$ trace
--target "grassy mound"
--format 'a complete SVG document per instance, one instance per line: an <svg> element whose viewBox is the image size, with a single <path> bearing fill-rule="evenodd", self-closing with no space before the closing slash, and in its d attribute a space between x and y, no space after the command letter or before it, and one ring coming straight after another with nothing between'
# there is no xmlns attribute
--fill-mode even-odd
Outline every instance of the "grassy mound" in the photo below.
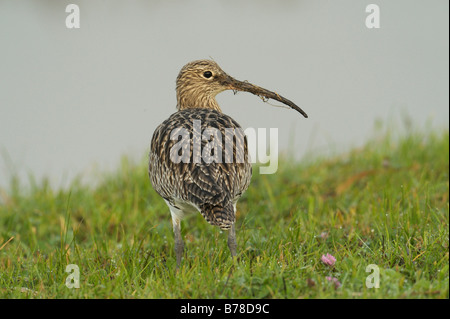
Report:
<svg viewBox="0 0 450 319"><path fill-rule="evenodd" d="M116 173L104 176L98 186L90 187L74 182L70 190L53 190L45 180L25 191L13 180L10 191L0 191L0 297L5 298L318 298L449 298L449 136L446 132L424 133L411 133L395 141L388 135L369 142L363 147L332 158L293 162L286 158L280 159L278 173L271 175L259 175L256 169L249 189L238 204L237 236L239 260L233 265L226 242L226 234L206 223L200 214L189 217L181 225L186 248L181 270L175 275L174 244L170 214L163 200L154 192L148 179L146 162L132 163L125 158ZM77 264L80 274L80 289L71 289L66 286L68 264ZM331 267L320 259L329 252L337 261ZM379 288L368 288L365 281L374 283L379 269Z"/></svg>

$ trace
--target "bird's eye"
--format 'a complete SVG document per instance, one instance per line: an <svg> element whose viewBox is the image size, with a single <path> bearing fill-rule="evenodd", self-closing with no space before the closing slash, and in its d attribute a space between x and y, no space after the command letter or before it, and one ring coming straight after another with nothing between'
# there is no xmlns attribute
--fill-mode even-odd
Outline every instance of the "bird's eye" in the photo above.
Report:
<svg viewBox="0 0 450 319"><path fill-rule="evenodd" d="M203 74L203 75L205 78L209 78L212 77L212 72L209 71L205 71Z"/></svg>

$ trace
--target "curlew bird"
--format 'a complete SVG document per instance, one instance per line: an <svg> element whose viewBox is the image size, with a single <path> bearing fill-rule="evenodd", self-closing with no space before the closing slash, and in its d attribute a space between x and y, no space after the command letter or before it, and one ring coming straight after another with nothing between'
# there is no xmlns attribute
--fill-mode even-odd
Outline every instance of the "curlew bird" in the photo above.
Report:
<svg viewBox="0 0 450 319"><path fill-rule="evenodd" d="M306 117L306 113L293 103L280 95L249 83L236 80L224 72L215 61L208 60L198 60L186 64L181 70L176 81L177 111L157 127L152 138L149 159L149 175L153 188L165 201L171 212L174 233L177 270L180 265L184 246L181 234L180 222L185 214L200 212L207 222L224 230L228 230L228 245L232 257L235 257L237 248L235 231L236 211L236 203L249 186L252 174L252 167L248 157L247 140L241 127L236 121L222 112L215 98L218 93L228 90L249 92L267 100L271 98L281 102L296 110Z"/></svg>

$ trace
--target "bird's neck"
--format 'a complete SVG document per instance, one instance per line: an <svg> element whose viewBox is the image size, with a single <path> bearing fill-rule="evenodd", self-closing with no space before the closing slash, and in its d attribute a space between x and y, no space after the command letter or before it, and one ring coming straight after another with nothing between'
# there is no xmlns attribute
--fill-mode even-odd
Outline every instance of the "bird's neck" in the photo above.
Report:
<svg viewBox="0 0 450 319"><path fill-rule="evenodd" d="M202 93L204 94L196 92L179 90L177 93L177 109L180 110L196 108L202 108L213 109L217 111L222 112L219 105L216 100L214 95L206 93Z"/></svg>

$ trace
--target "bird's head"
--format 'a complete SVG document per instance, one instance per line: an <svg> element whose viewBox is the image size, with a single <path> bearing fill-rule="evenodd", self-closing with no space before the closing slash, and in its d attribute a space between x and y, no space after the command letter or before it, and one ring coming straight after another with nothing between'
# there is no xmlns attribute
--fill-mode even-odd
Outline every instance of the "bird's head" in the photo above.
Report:
<svg viewBox="0 0 450 319"><path fill-rule="evenodd" d="M176 84L177 98L177 107L179 111L188 108L210 108L222 111L214 98L217 94L226 90L241 91L249 92L258 96L264 99L273 99L283 103L302 114L304 117L308 117L304 111L292 102L276 93L257 86L245 81L240 81L233 78L223 71L217 63L211 60L198 60L186 64L181 70L177 78Z"/></svg>

